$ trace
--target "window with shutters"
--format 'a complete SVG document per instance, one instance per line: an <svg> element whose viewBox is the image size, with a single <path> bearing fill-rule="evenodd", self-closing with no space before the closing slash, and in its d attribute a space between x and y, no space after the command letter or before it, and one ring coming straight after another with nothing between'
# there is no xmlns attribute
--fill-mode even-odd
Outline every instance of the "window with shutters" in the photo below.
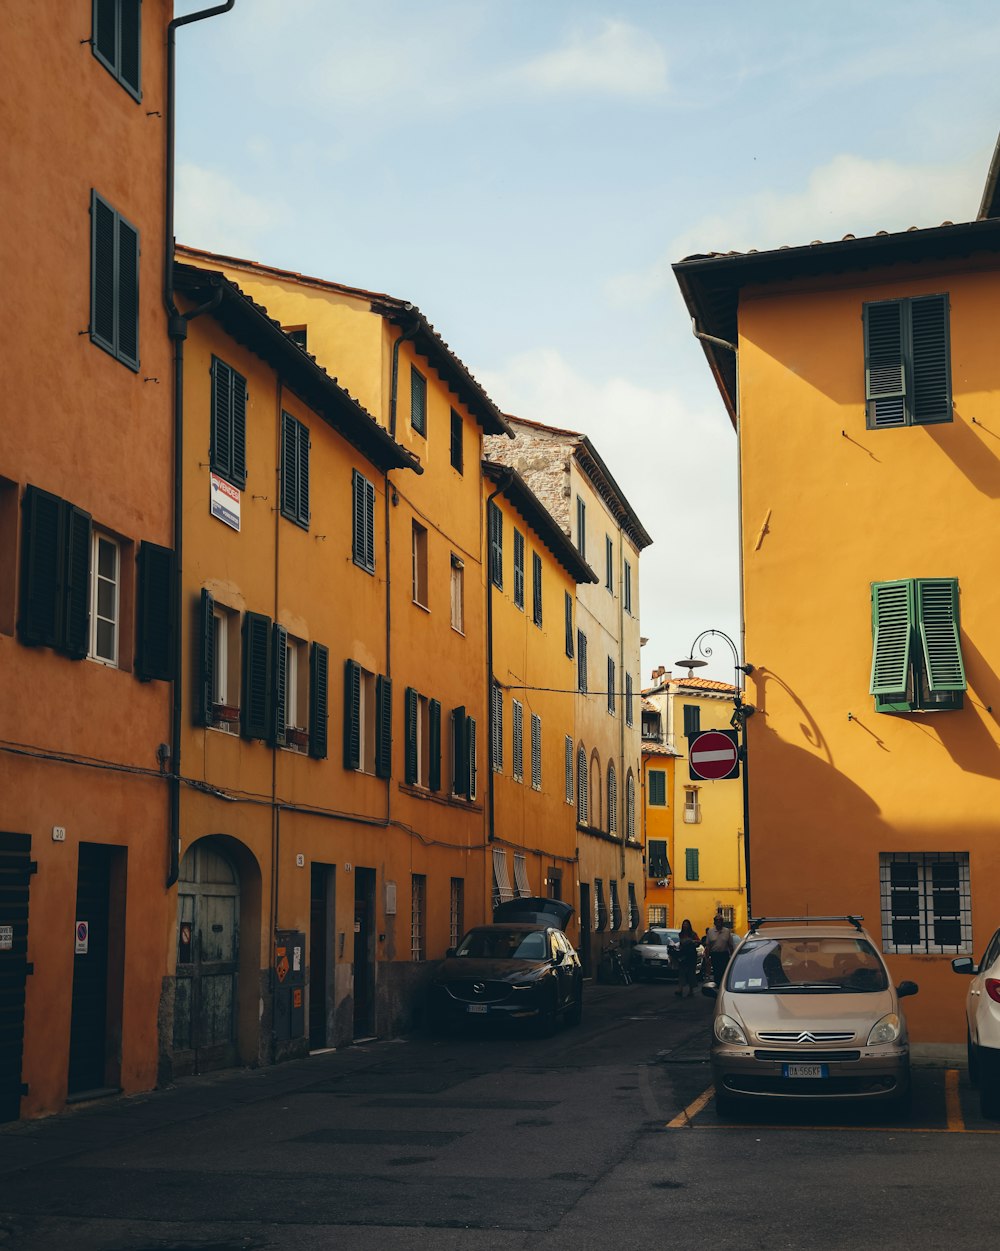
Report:
<svg viewBox="0 0 1000 1251"><path fill-rule="evenodd" d="M524 772L523 713L523 704L515 698L512 702L512 777L517 782L523 782Z"/></svg>
<svg viewBox="0 0 1000 1251"><path fill-rule="evenodd" d="M173 680L177 659L175 653L175 628L176 564L173 550L145 541L140 544L137 563L138 589L136 600L136 673L141 681L164 680ZM122 599L127 603L129 599L127 570L129 563L127 549L123 560ZM126 626L123 613L123 632Z"/></svg>
<svg viewBox="0 0 1000 1251"><path fill-rule="evenodd" d="M344 766L349 769L382 777L391 776L391 681L385 677L366 670L354 661L350 660L345 663L344 745Z"/></svg>
<svg viewBox="0 0 1000 1251"><path fill-rule="evenodd" d="M700 707L696 705L684 704L683 710L684 736L690 736L700 732Z"/></svg>
<svg viewBox="0 0 1000 1251"><path fill-rule="evenodd" d="M449 928L449 946L453 948L457 946L464 935L464 879L452 877L450 881Z"/></svg>
<svg viewBox="0 0 1000 1251"><path fill-rule="evenodd" d="M513 531L513 596L515 606L523 610L525 599L525 570L524 566L525 546L524 535L515 527Z"/></svg>
<svg viewBox="0 0 1000 1251"><path fill-rule="evenodd" d="M536 552L532 552L532 574L533 608L532 620L534 625L541 628L543 621L542 594L542 557Z"/></svg>
<svg viewBox="0 0 1000 1251"><path fill-rule="evenodd" d="M576 501L577 529L577 548L582 558L586 560L586 508L585 501L578 495Z"/></svg>
<svg viewBox="0 0 1000 1251"><path fill-rule="evenodd" d="M464 474L464 424L461 415L451 408L450 419L450 464L460 474Z"/></svg>
<svg viewBox="0 0 1000 1251"><path fill-rule="evenodd" d="M488 506L488 527L490 558L490 577L493 584L498 588L503 589L503 521L501 512L495 503L491 501Z"/></svg>
<svg viewBox="0 0 1000 1251"><path fill-rule="evenodd" d="M407 688L405 694L405 782L427 789L440 789L440 705L412 688Z"/></svg>
<svg viewBox="0 0 1000 1251"><path fill-rule="evenodd" d="M877 712L892 713L961 709L967 685L960 638L958 581L952 578L898 580L871 584L873 650L870 688Z"/></svg>
<svg viewBox="0 0 1000 1251"><path fill-rule="evenodd" d="M240 490L246 486L246 419L247 391L245 378L227 363L213 355L211 369L211 429L210 460L211 470Z"/></svg>
<svg viewBox="0 0 1000 1251"><path fill-rule="evenodd" d="M685 787L685 796L684 819L685 823L699 823L701 819L701 812L699 798L699 787Z"/></svg>
<svg viewBox="0 0 1000 1251"><path fill-rule="evenodd" d="M665 807L667 803L666 792L666 771L650 769L647 774L648 796L648 802L650 806Z"/></svg>
<svg viewBox="0 0 1000 1251"><path fill-rule="evenodd" d="M687 881L698 881L700 872L699 859L699 849L690 847L685 850L685 876Z"/></svg>
<svg viewBox="0 0 1000 1251"><path fill-rule="evenodd" d="M94 56L135 100L141 101L141 0L93 0L93 21L91 45Z"/></svg>
<svg viewBox="0 0 1000 1251"><path fill-rule="evenodd" d="M426 876L421 874L413 874L411 882L411 958L413 962L423 962L426 958Z"/></svg>
<svg viewBox="0 0 1000 1251"><path fill-rule="evenodd" d="M242 673L240 715L242 737L254 740L273 741L275 730L275 709L274 690L275 668L274 646L275 640L274 624L268 616L254 612L245 612L242 624ZM283 655L278 662L283 670Z"/></svg>
<svg viewBox="0 0 1000 1251"><path fill-rule="evenodd" d="M626 725L631 728L634 724L633 703L633 684L632 675L628 673L625 676L625 703Z"/></svg>
<svg viewBox="0 0 1000 1251"><path fill-rule="evenodd" d="M464 634L464 561L454 553L450 555L450 593L451 627L458 632Z"/></svg>
<svg viewBox="0 0 1000 1251"><path fill-rule="evenodd" d="M352 470L352 519L353 523L352 558L354 564L368 572L374 574L376 565L375 558L375 489L372 483L356 470Z"/></svg>
<svg viewBox="0 0 1000 1251"><path fill-rule="evenodd" d="M632 567L629 561L625 559L623 572L624 576L624 589L623 593L624 605L624 611L630 614L632 613Z"/></svg>
<svg viewBox="0 0 1000 1251"><path fill-rule="evenodd" d="M425 377L413 366L411 366L411 426L415 433L425 437L427 432L427 385Z"/></svg>
<svg viewBox="0 0 1000 1251"><path fill-rule="evenodd" d="M531 785L534 790L540 791L542 782L541 728L541 717L535 714L531 714Z"/></svg>
<svg viewBox="0 0 1000 1251"><path fill-rule="evenodd" d="M477 740L475 720L467 715L464 706L451 710L452 762L452 778L451 787L453 796L474 800L477 793Z"/></svg>
<svg viewBox="0 0 1000 1251"><path fill-rule="evenodd" d="M207 592L203 591L201 605L201 638L199 676L200 708L196 710L198 723L232 734L238 734L240 725L241 638L240 613L213 599Z"/></svg>
<svg viewBox="0 0 1000 1251"><path fill-rule="evenodd" d="M881 913L884 952L912 954L966 954L972 952L971 896L968 852L930 852L900 853L880 853Z"/></svg>
<svg viewBox="0 0 1000 1251"><path fill-rule="evenodd" d="M511 886L507 861L507 851L502 847L494 846L492 850L493 873L492 905L494 909L498 904L514 898L514 892Z"/></svg>
<svg viewBox="0 0 1000 1251"><path fill-rule="evenodd" d="M613 595L614 591L613 550L613 542L610 536L606 535L605 552L606 573L605 580L605 586L607 591Z"/></svg>
<svg viewBox="0 0 1000 1251"><path fill-rule="evenodd" d="M412 524L411 546L412 564L412 601L423 608L429 607L428 590L428 531L423 525L414 520Z"/></svg>
<svg viewBox="0 0 1000 1251"><path fill-rule="evenodd" d="M572 658L574 653L573 596L568 592L564 592L565 650L567 657Z"/></svg>
<svg viewBox="0 0 1000 1251"><path fill-rule="evenodd" d="M329 675L329 648L314 641L309 648L309 662L308 721L309 733L308 752L313 759L325 759L328 755Z"/></svg>
<svg viewBox="0 0 1000 1251"><path fill-rule="evenodd" d="M655 840L651 839L648 843L647 858L647 877L665 884L671 873L671 868L668 857L666 840Z"/></svg>
<svg viewBox="0 0 1000 1251"><path fill-rule="evenodd" d="M607 710L610 715L614 716L616 712L615 685L616 683L616 665L613 657L608 656L607 661Z"/></svg>
<svg viewBox="0 0 1000 1251"><path fill-rule="evenodd" d="M582 745L577 754L577 824L587 825L589 816L589 789L588 766L586 754Z"/></svg>
<svg viewBox="0 0 1000 1251"><path fill-rule="evenodd" d="M95 529L92 536L89 658L112 667L118 667L119 657L121 547L116 539Z"/></svg>
<svg viewBox="0 0 1000 1251"><path fill-rule="evenodd" d="M866 425L872 429L945 422L953 420L950 363L949 323L949 302L946 293L870 303L863 306L865 365Z"/></svg>
<svg viewBox="0 0 1000 1251"><path fill-rule="evenodd" d="M587 651L587 638L583 630L577 630L577 637L578 691L585 694L588 690Z"/></svg>
<svg viewBox="0 0 1000 1251"><path fill-rule="evenodd" d="M564 778L565 788L564 795L566 804L572 805L574 801L574 783L573 760L574 745L571 736L564 736Z"/></svg>
<svg viewBox="0 0 1000 1251"><path fill-rule="evenodd" d="M610 762L608 766L607 778L608 833L615 834L618 830L618 804L617 775L614 763Z"/></svg>
<svg viewBox="0 0 1000 1251"><path fill-rule="evenodd" d="M0 475L0 634L12 635L15 629L16 615L16 588L18 529L18 517L20 497L20 488L17 482Z"/></svg>
<svg viewBox="0 0 1000 1251"><path fill-rule="evenodd" d="M138 230L93 189L91 195L91 284L90 337L93 342L134 371L139 370L139 272L140 238Z"/></svg>
<svg viewBox="0 0 1000 1251"><path fill-rule="evenodd" d="M490 747L491 751L491 763L493 772L501 772L503 768L503 701L502 690L497 683L493 682L491 686L491 721L490 725L491 735Z"/></svg>
<svg viewBox="0 0 1000 1251"><path fill-rule="evenodd" d="M287 633L283 639L285 650L285 705L284 710L285 746L293 751L306 752L309 746L310 672L308 643Z"/></svg>
<svg viewBox="0 0 1000 1251"><path fill-rule="evenodd" d="M636 819L636 806L635 779L630 769L626 779L626 800L625 827L626 839L631 842L636 841L637 834Z"/></svg>
<svg viewBox="0 0 1000 1251"><path fill-rule="evenodd" d="M88 655L90 636L92 521L90 515L60 497L30 485L25 488L22 503L21 558L17 635L25 645L50 647L74 659L81 659Z"/></svg>
<svg viewBox="0 0 1000 1251"><path fill-rule="evenodd" d="M281 468L280 477L281 515L308 530L310 518L309 484L310 480L310 440L308 428L288 412L282 412Z"/></svg>

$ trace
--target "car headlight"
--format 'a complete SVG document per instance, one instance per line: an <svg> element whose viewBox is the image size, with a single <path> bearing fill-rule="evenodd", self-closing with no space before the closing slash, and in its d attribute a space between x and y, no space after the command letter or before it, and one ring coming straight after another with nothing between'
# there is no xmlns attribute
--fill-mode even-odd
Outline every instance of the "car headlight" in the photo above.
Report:
<svg viewBox="0 0 1000 1251"><path fill-rule="evenodd" d="M899 1016L895 1013L888 1013L879 1020L872 1028L868 1036L867 1045L871 1046L875 1045L895 1042L899 1039L902 1027Z"/></svg>
<svg viewBox="0 0 1000 1251"><path fill-rule="evenodd" d="M747 1045L747 1039L741 1026L730 1016L722 1014L715 1019L714 1026L714 1033L717 1040L724 1043Z"/></svg>

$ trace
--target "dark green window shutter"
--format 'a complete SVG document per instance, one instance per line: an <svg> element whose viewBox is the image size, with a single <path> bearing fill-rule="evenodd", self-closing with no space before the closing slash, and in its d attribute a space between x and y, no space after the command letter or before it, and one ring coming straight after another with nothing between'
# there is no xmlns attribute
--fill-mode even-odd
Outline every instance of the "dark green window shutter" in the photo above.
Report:
<svg viewBox="0 0 1000 1251"><path fill-rule="evenodd" d="M276 622L273 627L272 658L272 681L271 704L272 709L271 730L269 741L276 746L285 746L287 741L287 629Z"/></svg>
<svg viewBox="0 0 1000 1251"><path fill-rule="evenodd" d="M344 736L343 747L344 767L349 770L358 770L361 764L361 673L360 666L352 660L346 660L345 666L344 709Z"/></svg>
<svg viewBox="0 0 1000 1251"><path fill-rule="evenodd" d="M696 705L691 705L685 704L683 707L684 729L684 734L686 737L700 732L700 707Z"/></svg>
<svg viewBox="0 0 1000 1251"><path fill-rule="evenodd" d="M329 652L327 646L312 642L310 652L309 754L313 759L325 759L328 754L328 714Z"/></svg>
<svg viewBox="0 0 1000 1251"><path fill-rule="evenodd" d="M414 431L426 437L426 392L427 388L426 379L415 367L411 365L411 424Z"/></svg>
<svg viewBox="0 0 1000 1251"><path fill-rule="evenodd" d="M138 340L139 326L139 232L93 189L91 196L91 285L90 338L98 345L134 370L139 368Z"/></svg>
<svg viewBox="0 0 1000 1251"><path fill-rule="evenodd" d="M464 426L461 415L452 408L451 418L450 464L461 474L464 470L463 443Z"/></svg>
<svg viewBox="0 0 1000 1251"><path fill-rule="evenodd" d="M666 774L661 770L650 770L648 774L649 804L657 806L666 806Z"/></svg>
<svg viewBox="0 0 1000 1251"><path fill-rule="evenodd" d="M311 446L309 430L303 423L297 423L298 492L298 509L297 522L307 529L310 521L310 450Z"/></svg>
<svg viewBox="0 0 1000 1251"><path fill-rule="evenodd" d="M571 658L574 656L573 600L572 596L569 592L565 592L564 608L565 612L565 647L566 655Z"/></svg>
<svg viewBox="0 0 1000 1251"><path fill-rule="evenodd" d="M118 62L118 8L120 0L94 0L93 15L92 49L95 55L112 73L116 73Z"/></svg>
<svg viewBox="0 0 1000 1251"><path fill-rule="evenodd" d="M432 698L429 703L428 784L431 791L439 791L441 787L441 703Z"/></svg>
<svg viewBox="0 0 1000 1251"><path fill-rule="evenodd" d="M523 609L525 600L525 577L524 558L525 550L524 535L515 527L513 531L513 593L515 606Z"/></svg>
<svg viewBox="0 0 1000 1251"><path fill-rule="evenodd" d="M405 781L411 785L417 783L418 752L417 744L418 692L413 688L407 687L405 693Z"/></svg>
<svg viewBox="0 0 1000 1251"><path fill-rule="evenodd" d="M687 848L685 852L686 870L686 880L691 881L695 881L699 880L699 849L695 848Z"/></svg>
<svg viewBox="0 0 1000 1251"><path fill-rule="evenodd" d="M912 420L916 425L952 421L952 408L948 322L948 300L943 294L911 299L910 304L913 371Z"/></svg>
<svg viewBox="0 0 1000 1251"><path fill-rule="evenodd" d="M542 563L541 558L537 552L532 552L533 581L533 623L537 626L541 627L543 623L542 610Z"/></svg>
<svg viewBox="0 0 1000 1251"><path fill-rule="evenodd" d="M470 800L475 798L477 789L477 728L475 719L467 716L465 724L465 753L466 767L465 794Z"/></svg>
<svg viewBox="0 0 1000 1251"><path fill-rule="evenodd" d="M289 413L282 411L281 466L281 514L306 529L309 524L309 453L310 445L308 428Z"/></svg>
<svg viewBox="0 0 1000 1251"><path fill-rule="evenodd" d="M959 613L958 582L952 579L923 579L916 582L916 614L923 650L928 687L932 693L966 691L967 685L959 635Z"/></svg>
<svg viewBox="0 0 1000 1251"><path fill-rule="evenodd" d="M865 304L863 312L865 343L865 364L867 419L868 427L879 428L905 425L906 420L906 368L904 338L904 313L902 300Z"/></svg>
<svg viewBox="0 0 1000 1251"><path fill-rule="evenodd" d="M139 369L139 232L118 214L117 228L118 269L117 276L117 354L119 359L135 370Z"/></svg>
<svg viewBox="0 0 1000 1251"><path fill-rule="evenodd" d="M237 488L244 489L246 482L246 379L225 362L213 355L211 368L212 384L210 464L213 471Z"/></svg>
<svg viewBox="0 0 1000 1251"><path fill-rule="evenodd" d="M669 877L671 872L667 853L667 840L650 840L648 844L648 853L647 876L654 879L659 879Z"/></svg>
<svg viewBox="0 0 1000 1251"><path fill-rule="evenodd" d="M391 775L392 751L392 678L379 674L376 680L376 753L375 768L376 776L388 779Z"/></svg>
<svg viewBox="0 0 1000 1251"><path fill-rule="evenodd" d="M195 675L194 724L208 727L212 724L212 715L214 687L215 653L214 598L204 587L201 591L198 616L199 630L198 664Z"/></svg>
<svg viewBox="0 0 1000 1251"><path fill-rule="evenodd" d="M466 750L466 711L463 705L452 710L451 718L452 724L452 746L453 794L467 794L467 786L468 770Z"/></svg>
<svg viewBox="0 0 1000 1251"><path fill-rule="evenodd" d="M353 525L352 558L355 564L373 574L375 567L374 516L375 495L374 486L357 471L353 470L353 486L352 495Z"/></svg>
<svg viewBox="0 0 1000 1251"><path fill-rule="evenodd" d="M913 589L910 580L897 581L873 584L871 590L872 608L873 652L870 691L873 695L900 700L906 700L910 671L913 617Z"/></svg>
<svg viewBox="0 0 1000 1251"><path fill-rule="evenodd" d="M273 666L272 643L272 619L262 614L246 612L243 623L243 685L241 710L242 734L248 739L269 740L271 736Z"/></svg>
<svg viewBox="0 0 1000 1251"><path fill-rule="evenodd" d="M584 693L588 692L587 638L584 631L577 629L577 657L578 679L578 690Z"/></svg>
<svg viewBox="0 0 1000 1251"><path fill-rule="evenodd" d="M20 604L18 631L20 639L24 644L57 647L60 638L62 614L62 587L61 564L64 501L49 493L28 485L23 498Z"/></svg>
<svg viewBox="0 0 1000 1251"><path fill-rule="evenodd" d="M119 80L137 99L141 99L141 0L120 0L119 53Z"/></svg>
<svg viewBox="0 0 1000 1251"><path fill-rule="evenodd" d="M136 673L141 680L171 680L174 673L174 645L175 563L173 550L145 541L140 544L138 556L138 587L136 645Z"/></svg>
<svg viewBox="0 0 1000 1251"><path fill-rule="evenodd" d="M92 523L90 514L67 503L65 510L66 525L63 628L60 646L70 658L79 659L86 657L89 649L90 587L90 568L92 541Z"/></svg>
<svg viewBox="0 0 1000 1251"><path fill-rule="evenodd" d="M502 554L503 532L503 521L501 512L495 503L490 502L488 509L488 530L490 553L490 576L494 585L502 590L503 584L503 559Z"/></svg>

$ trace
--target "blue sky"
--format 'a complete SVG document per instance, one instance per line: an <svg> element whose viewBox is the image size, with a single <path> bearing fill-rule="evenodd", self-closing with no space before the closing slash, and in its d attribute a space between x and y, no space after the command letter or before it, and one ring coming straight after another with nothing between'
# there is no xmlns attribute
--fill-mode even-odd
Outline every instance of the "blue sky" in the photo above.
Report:
<svg viewBox="0 0 1000 1251"><path fill-rule="evenodd" d="M178 31L177 232L180 241L400 296L419 306L504 411L588 433L655 541L640 561L643 685L661 662L669 668L706 626L738 634L735 438L677 293L669 264L693 252L772 247L974 218L1000 123L1000 6L984 2L760 0L756 3L569 0L239 0L231 13ZM731 678L722 648L707 675ZM178 15L204 5L178 0Z"/></svg>

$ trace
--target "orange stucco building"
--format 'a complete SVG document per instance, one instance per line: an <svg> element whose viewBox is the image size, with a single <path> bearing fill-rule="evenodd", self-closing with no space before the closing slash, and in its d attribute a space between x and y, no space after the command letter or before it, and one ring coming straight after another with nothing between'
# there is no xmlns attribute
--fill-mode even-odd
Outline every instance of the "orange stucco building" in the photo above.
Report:
<svg viewBox="0 0 1000 1251"><path fill-rule="evenodd" d="M863 914L896 980L915 979L921 994L906 1005L912 1036L919 1045L948 1048L964 1043L964 983L949 970L953 955L980 952L997 925L994 888L1000 860L992 813L1000 800L995 557L997 479L994 431L1000 430L1000 392L990 326L1000 287L1000 219L989 195L979 221L768 252L690 257L674 268L707 353L739 440L745 659L757 666L746 687L759 713L749 721L752 903L754 914Z"/></svg>

